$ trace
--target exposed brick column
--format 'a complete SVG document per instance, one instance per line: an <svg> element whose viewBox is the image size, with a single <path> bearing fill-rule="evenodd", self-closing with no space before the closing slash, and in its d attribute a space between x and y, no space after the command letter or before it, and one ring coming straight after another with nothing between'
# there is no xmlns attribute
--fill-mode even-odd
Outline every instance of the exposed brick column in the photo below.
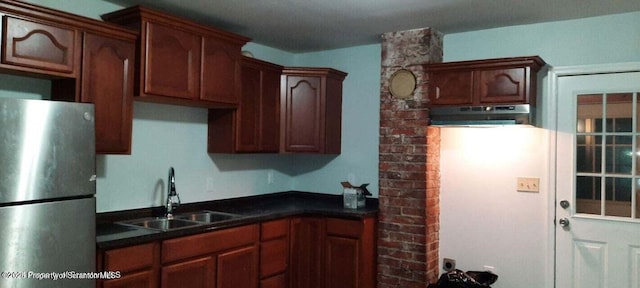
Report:
<svg viewBox="0 0 640 288"><path fill-rule="evenodd" d="M439 154L440 132L438 128L428 128L427 123L429 114L427 108L428 98L426 94L428 80L422 64L442 62L442 33L426 28L384 34L382 38L382 54L379 165L379 202L380 206L378 252L378 288L400 287L405 288L419 287L424 288L426 284L437 280L438 272L439 189ZM417 80L417 87L412 97L401 99L393 98L389 91L389 77L400 68L412 71Z"/></svg>

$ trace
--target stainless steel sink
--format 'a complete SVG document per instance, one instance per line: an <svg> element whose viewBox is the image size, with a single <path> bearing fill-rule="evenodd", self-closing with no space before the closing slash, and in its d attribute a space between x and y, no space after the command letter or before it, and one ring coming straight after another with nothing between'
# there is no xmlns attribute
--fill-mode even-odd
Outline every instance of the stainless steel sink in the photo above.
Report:
<svg viewBox="0 0 640 288"><path fill-rule="evenodd" d="M128 221L121 222L119 223L130 225L151 229L165 231L178 229L187 228L195 226L202 225L202 223L183 219L153 218L145 218L143 219L139 219Z"/></svg>
<svg viewBox="0 0 640 288"><path fill-rule="evenodd" d="M198 211L196 212L179 214L174 216L174 219L180 219L198 222L203 223L211 223L224 221L231 220L240 216L240 215L222 212L216 211L202 210L204 211Z"/></svg>

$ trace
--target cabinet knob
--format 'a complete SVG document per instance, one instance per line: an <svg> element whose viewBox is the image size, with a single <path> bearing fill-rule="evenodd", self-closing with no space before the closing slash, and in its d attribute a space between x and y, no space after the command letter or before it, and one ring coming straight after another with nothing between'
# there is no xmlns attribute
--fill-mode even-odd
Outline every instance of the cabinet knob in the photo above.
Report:
<svg viewBox="0 0 640 288"><path fill-rule="evenodd" d="M435 99L439 99L440 97L440 88L438 87L436 87L436 95Z"/></svg>

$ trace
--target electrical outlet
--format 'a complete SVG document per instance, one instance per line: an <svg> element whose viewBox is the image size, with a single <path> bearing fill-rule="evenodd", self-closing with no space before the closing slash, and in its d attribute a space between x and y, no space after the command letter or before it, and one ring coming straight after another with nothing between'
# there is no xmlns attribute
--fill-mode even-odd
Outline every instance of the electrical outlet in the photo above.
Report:
<svg viewBox="0 0 640 288"><path fill-rule="evenodd" d="M517 191L522 192L539 192L539 178L532 178L518 177L517 180Z"/></svg>
<svg viewBox="0 0 640 288"><path fill-rule="evenodd" d="M454 270L456 267L456 263L455 259L445 258L443 260L443 270L448 271Z"/></svg>

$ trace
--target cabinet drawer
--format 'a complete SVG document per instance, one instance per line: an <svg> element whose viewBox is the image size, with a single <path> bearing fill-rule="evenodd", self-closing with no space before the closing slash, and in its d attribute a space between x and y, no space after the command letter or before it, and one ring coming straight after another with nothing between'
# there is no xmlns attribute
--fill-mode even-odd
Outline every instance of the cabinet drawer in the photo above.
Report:
<svg viewBox="0 0 640 288"><path fill-rule="evenodd" d="M289 219L280 219L282 220L277 220L266 222L262 224L261 233L261 240L263 241L287 236L289 232Z"/></svg>
<svg viewBox="0 0 640 288"><path fill-rule="evenodd" d="M261 278L265 278L277 274L286 272L288 266L289 252L288 248L289 244L288 238L280 238L268 241L260 243L260 249L261 253L260 258L260 274Z"/></svg>
<svg viewBox="0 0 640 288"><path fill-rule="evenodd" d="M326 221L326 227L327 235L333 235L352 238L356 239L361 237L363 229L363 222L355 220L350 220L334 218L328 218Z"/></svg>
<svg viewBox="0 0 640 288"><path fill-rule="evenodd" d="M104 281L101 287L104 288L157 288L154 272L149 270L136 273L126 275L122 275L122 277L117 279L108 280Z"/></svg>
<svg viewBox="0 0 640 288"><path fill-rule="evenodd" d="M227 229L218 231L200 234L163 241L162 248L162 263L165 263L191 257L215 253L221 251L238 247L252 245L258 241L259 233L258 224Z"/></svg>
<svg viewBox="0 0 640 288"><path fill-rule="evenodd" d="M157 243L149 243L140 245L106 251L104 255L104 269L107 271L130 271L153 266L153 259L156 252Z"/></svg>
<svg viewBox="0 0 640 288"><path fill-rule="evenodd" d="M13 17L8 15L3 18L3 47L2 62L6 64L71 74L75 74L76 47L79 43L79 32L74 29L36 22L33 20L29 20Z"/></svg>

